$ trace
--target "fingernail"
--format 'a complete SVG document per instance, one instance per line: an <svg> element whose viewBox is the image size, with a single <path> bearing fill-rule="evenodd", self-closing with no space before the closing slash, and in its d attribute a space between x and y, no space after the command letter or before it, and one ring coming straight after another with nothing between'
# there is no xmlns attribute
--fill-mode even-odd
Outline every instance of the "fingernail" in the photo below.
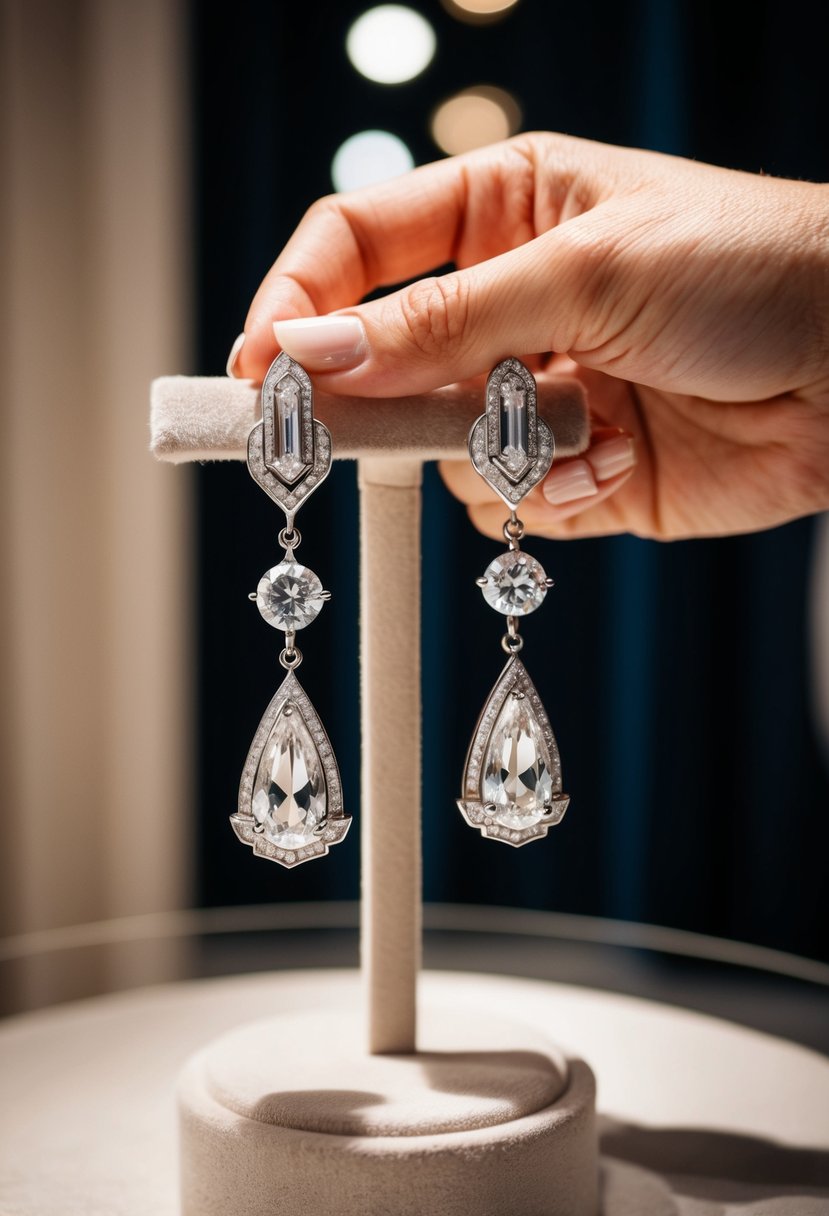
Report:
<svg viewBox="0 0 829 1216"><path fill-rule="evenodd" d="M587 453L586 457L589 462L597 481L605 481L632 468L636 462L636 454L633 438L622 436L598 444Z"/></svg>
<svg viewBox="0 0 829 1216"><path fill-rule="evenodd" d="M548 502L554 505L561 505L576 500L592 496L597 493L597 487L591 467L585 459L570 460L550 473L543 486L543 493Z"/></svg>
<svg viewBox="0 0 829 1216"><path fill-rule="evenodd" d="M290 355L310 371L322 371L353 366L361 362L367 351L367 341L365 329L361 320L352 316L323 316L273 322L273 330L278 343Z"/></svg>
<svg viewBox="0 0 829 1216"><path fill-rule="evenodd" d="M245 333L240 333L234 341L227 359L226 368L226 374L230 377L235 376L235 367L237 360L245 341Z"/></svg>

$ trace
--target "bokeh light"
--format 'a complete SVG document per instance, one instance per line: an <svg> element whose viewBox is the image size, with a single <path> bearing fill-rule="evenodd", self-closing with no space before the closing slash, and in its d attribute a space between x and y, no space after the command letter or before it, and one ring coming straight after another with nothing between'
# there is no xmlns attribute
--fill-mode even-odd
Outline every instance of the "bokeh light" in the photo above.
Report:
<svg viewBox="0 0 829 1216"><path fill-rule="evenodd" d="M450 154L456 154L507 138L519 128L521 117L520 107L514 97L504 90L493 86L483 85L465 90L444 101L434 112L431 121L432 138L442 150Z"/></svg>
<svg viewBox="0 0 829 1216"><path fill-rule="evenodd" d="M496 21L504 17L517 4L518 0L443 0L444 7L454 16L461 20L471 22L481 22Z"/></svg>
<svg viewBox="0 0 829 1216"><path fill-rule="evenodd" d="M346 140L336 152L332 162L331 175L336 191L348 191L379 182L406 172L414 167L414 159L407 145L398 137L391 133L380 130L367 130L355 134Z"/></svg>
<svg viewBox="0 0 829 1216"><path fill-rule="evenodd" d="M369 80L385 84L397 84L410 80L420 74L432 60L436 45L436 37L432 25L419 13L406 5L386 4L370 9L359 17L350 28L346 40L347 54L354 67Z"/></svg>

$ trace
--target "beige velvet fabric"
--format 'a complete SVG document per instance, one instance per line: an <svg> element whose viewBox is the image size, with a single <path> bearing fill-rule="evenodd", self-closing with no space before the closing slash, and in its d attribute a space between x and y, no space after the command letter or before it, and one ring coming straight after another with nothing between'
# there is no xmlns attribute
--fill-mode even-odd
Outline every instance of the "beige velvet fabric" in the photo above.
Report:
<svg viewBox="0 0 829 1216"><path fill-rule="evenodd" d="M335 458L390 455L426 460L467 456L466 440L472 422L483 412L483 392L451 386L419 396L388 399L334 397L316 390L314 399L315 415L330 428ZM158 459L176 463L204 460L244 459L248 433L261 414L260 392L252 382L225 378L170 376L154 380L151 391L151 450ZM558 455L572 455L585 449L590 435L583 391L574 381L561 378L541 378L538 382L539 409L554 431Z"/></svg>
<svg viewBox="0 0 829 1216"><path fill-rule="evenodd" d="M203 1052L203 1081L212 1099L237 1115L281 1127L340 1136L432 1136L498 1126L536 1113L560 1100L570 1086L570 1068L562 1053L534 1028L493 1015L481 1020L451 1009L425 1010L421 1032L422 1049L416 1053L366 1054L360 1017L331 1010L281 1014L241 1026L222 1036Z"/></svg>
<svg viewBox="0 0 829 1216"><path fill-rule="evenodd" d="M428 1050L416 1054L367 1057L361 1049L359 1019L327 1014L285 1015L235 1030L190 1060L179 1084L183 1216L320 1216L422 1216L426 1213L455 1216L598 1216L598 1156L594 1112L595 1087L592 1073L581 1060L566 1061L544 1036L522 1024L434 1008L423 1033Z"/></svg>
<svg viewBox="0 0 829 1216"><path fill-rule="evenodd" d="M362 786L361 813L362 867L361 949L367 1012L366 1039L370 1052L407 1052L416 1047L416 979L420 961L421 916L420 773L420 516L422 464L415 460L371 457L359 461L361 557Z"/></svg>

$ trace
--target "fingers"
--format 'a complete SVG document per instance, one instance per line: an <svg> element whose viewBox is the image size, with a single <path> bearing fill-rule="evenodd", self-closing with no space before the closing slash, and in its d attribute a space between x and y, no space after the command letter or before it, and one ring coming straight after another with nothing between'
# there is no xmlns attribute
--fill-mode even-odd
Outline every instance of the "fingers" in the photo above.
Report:
<svg viewBox="0 0 829 1216"><path fill-rule="evenodd" d="M589 449L581 456L556 461L542 484L533 492L536 497L541 496L553 505L560 505L593 495L598 491L599 485L634 467L637 459L636 444L632 435L621 428L600 426L592 429ZM442 461L439 465L440 472L447 487L454 495L469 505L482 505L500 501L469 461Z"/></svg>
<svg viewBox="0 0 829 1216"><path fill-rule="evenodd" d="M328 392L374 396L396 396L416 393L475 376L508 356L548 350L565 351L585 340L581 324L585 316L579 272L580 252L588 241L572 239L574 226L594 223L595 212L546 233L513 250L446 275L422 279L398 292L338 314L275 322L274 331L279 346L319 378Z"/></svg>
<svg viewBox="0 0 829 1216"><path fill-rule="evenodd" d="M632 476L633 469L602 484L589 501L582 500L556 507L532 495L521 505L521 516L528 533L550 538L570 538L612 535L632 530L623 510L615 495ZM500 502L469 506L469 516L475 527L484 534L498 540L503 540L504 508Z"/></svg>
<svg viewBox="0 0 829 1216"><path fill-rule="evenodd" d="M347 308L361 316L355 305L373 289L419 276L448 261L460 266L488 260L529 241L543 231L593 205L600 191L600 163L613 152L588 142L550 134L524 136L465 155L440 161L373 187L321 200L310 209L258 290L246 320L244 346L236 354L233 373L260 379L278 349L272 322L312 317ZM382 318L375 308L362 318L368 334L362 369L352 379L356 393L387 355L378 327L383 319L402 327L407 324L408 297L400 294L397 305L388 305ZM319 330L308 370L322 372L345 366L342 342L331 363L321 353L328 335ZM417 329L420 308L427 312L430 306L426 291L412 301ZM292 340L290 328L282 335L295 350L284 347L299 360L303 336ZM450 304L449 324L457 325L457 306ZM521 343L521 351L546 348ZM348 391L343 385L332 381L331 390ZM352 366L357 366L352 342Z"/></svg>
<svg viewBox="0 0 829 1216"><path fill-rule="evenodd" d="M628 526L616 504L608 501L626 482L634 471L636 460L636 446L632 435L618 428L600 427L593 431L589 448L583 456L557 462L545 479L521 504L520 517L530 532L551 536L593 535L626 530ZM471 519L481 531L496 538L501 538L504 520L504 506L468 462L441 462L440 469L445 483L452 493L468 504Z"/></svg>
<svg viewBox="0 0 829 1216"><path fill-rule="evenodd" d="M273 321L328 313L357 302L374 288L413 277L449 260L463 205L459 165L448 160L365 190L320 200L310 208L255 295L246 322L245 353L240 365L245 375L261 377L276 352Z"/></svg>

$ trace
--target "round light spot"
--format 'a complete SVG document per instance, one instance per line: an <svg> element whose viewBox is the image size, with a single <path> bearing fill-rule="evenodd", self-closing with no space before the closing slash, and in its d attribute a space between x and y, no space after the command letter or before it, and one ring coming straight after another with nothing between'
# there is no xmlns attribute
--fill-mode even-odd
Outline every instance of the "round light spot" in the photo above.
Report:
<svg viewBox="0 0 829 1216"><path fill-rule="evenodd" d="M502 89L484 85L465 90L448 99L439 106L432 116L431 125L432 137L440 148L453 155L508 138L519 128L521 116L520 108L514 97Z"/></svg>
<svg viewBox="0 0 829 1216"><path fill-rule="evenodd" d="M349 30L346 41L347 54L354 67L363 75L373 81L385 84L398 84L409 80L420 74L432 60L436 45L436 38L432 26L421 14L406 6L395 4L385 4L368 10L353 23Z"/></svg>
<svg viewBox="0 0 829 1216"><path fill-rule="evenodd" d="M373 184L405 173L414 167L414 161L408 146L394 134L380 130L367 130L351 136L338 149L332 161L331 174L336 191L349 191Z"/></svg>
<svg viewBox="0 0 829 1216"><path fill-rule="evenodd" d="M472 22L484 22L498 20L503 17L514 7L518 0L443 0L444 6L450 14L461 20Z"/></svg>

